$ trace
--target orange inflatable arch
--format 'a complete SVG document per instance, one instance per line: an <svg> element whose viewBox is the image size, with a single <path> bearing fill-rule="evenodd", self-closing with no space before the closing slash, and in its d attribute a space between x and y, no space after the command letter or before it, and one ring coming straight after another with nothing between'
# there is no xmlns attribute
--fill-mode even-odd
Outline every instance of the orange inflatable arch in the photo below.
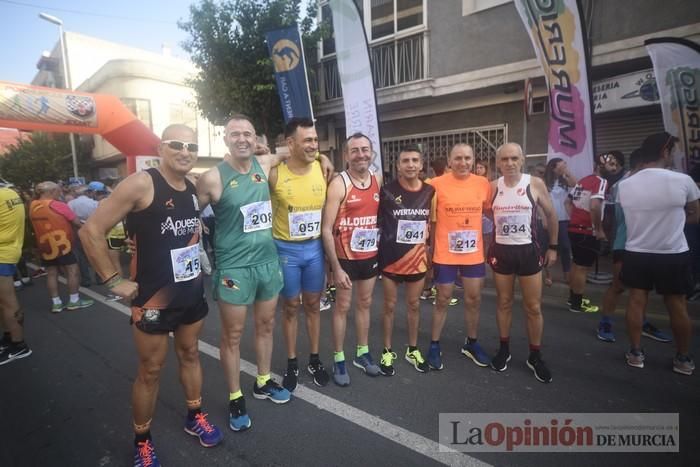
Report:
<svg viewBox="0 0 700 467"><path fill-rule="evenodd" d="M128 174L136 171L136 157L146 155L150 159L158 155L157 150L160 139L132 113L124 105L116 96L87 93L0 81L0 127L63 133L99 134L126 156Z"/></svg>

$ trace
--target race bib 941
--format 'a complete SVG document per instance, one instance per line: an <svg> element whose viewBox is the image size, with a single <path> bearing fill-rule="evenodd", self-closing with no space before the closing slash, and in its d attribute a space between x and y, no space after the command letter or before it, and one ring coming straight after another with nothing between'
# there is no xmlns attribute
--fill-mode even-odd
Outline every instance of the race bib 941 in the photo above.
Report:
<svg viewBox="0 0 700 467"><path fill-rule="evenodd" d="M422 220L399 220L397 227L396 242L406 244L421 244L425 243L426 225L426 221Z"/></svg>
<svg viewBox="0 0 700 467"><path fill-rule="evenodd" d="M272 215L271 202L269 201L263 201L251 203L243 206L240 209L244 217L244 222L243 229L245 233L268 229L272 228Z"/></svg>

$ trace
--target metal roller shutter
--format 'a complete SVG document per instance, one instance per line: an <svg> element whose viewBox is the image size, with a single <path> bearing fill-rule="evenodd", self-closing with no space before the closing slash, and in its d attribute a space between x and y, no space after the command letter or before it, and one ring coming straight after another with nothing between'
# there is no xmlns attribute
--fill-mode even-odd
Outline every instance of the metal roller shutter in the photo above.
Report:
<svg viewBox="0 0 700 467"><path fill-rule="evenodd" d="M597 154L609 151L616 150L622 151L627 161L631 152L640 146L645 137L651 134L664 131L662 116L659 108L659 111L624 115L595 115L596 149Z"/></svg>

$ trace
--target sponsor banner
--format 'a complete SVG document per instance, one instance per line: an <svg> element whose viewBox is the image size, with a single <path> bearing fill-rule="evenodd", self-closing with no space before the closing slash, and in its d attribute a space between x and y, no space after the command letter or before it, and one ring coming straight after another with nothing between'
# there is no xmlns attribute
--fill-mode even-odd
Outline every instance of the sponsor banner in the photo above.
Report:
<svg viewBox="0 0 700 467"><path fill-rule="evenodd" d="M136 155L135 158L135 172L139 172L151 168L158 168L160 164L160 157L156 156L142 155Z"/></svg>
<svg viewBox="0 0 700 467"><path fill-rule="evenodd" d="M546 79L550 103L550 115L548 141L548 159L560 157L566 160L573 174L580 178L592 173L594 149L588 74L588 60L579 6L577 0L515 0L515 6L529 34Z"/></svg>
<svg viewBox="0 0 700 467"><path fill-rule="evenodd" d="M441 451L482 452L679 452L679 413L539 413L535 414L517 413L439 413L439 442Z"/></svg>
<svg viewBox="0 0 700 467"><path fill-rule="evenodd" d="M49 93L42 89L8 83L0 83L0 120L9 120L20 122L45 123L63 125L73 125L92 128L97 128L96 105L94 97L66 90L53 90Z"/></svg>
<svg viewBox="0 0 700 467"><path fill-rule="evenodd" d="M353 0L330 0L329 4L331 8L335 40L337 61L343 96L346 126L346 137L360 131L369 138L373 146L374 155L371 167L373 171L382 174L381 142L379 131L375 91L373 76L370 64L369 52L361 16Z"/></svg>
<svg viewBox="0 0 700 467"><path fill-rule="evenodd" d="M297 27L293 26L288 28L267 32L266 37L269 53L274 66L276 83L285 122L295 117L305 117L313 119L312 107L310 100L302 42Z"/></svg>
<svg viewBox="0 0 700 467"><path fill-rule="evenodd" d="M645 41L645 45L652 60L660 97L665 131L678 138L680 142L674 155L674 164L677 169L690 173L700 162L700 45L683 39L671 38L658 38Z"/></svg>
<svg viewBox="0 0 700 467"><path fill-rule="evenodd" d="M592 87L593 105L595 114L616 110L659 104L659 95L653 69L649 69L628 74L617 76L594 82Z"/></svg>

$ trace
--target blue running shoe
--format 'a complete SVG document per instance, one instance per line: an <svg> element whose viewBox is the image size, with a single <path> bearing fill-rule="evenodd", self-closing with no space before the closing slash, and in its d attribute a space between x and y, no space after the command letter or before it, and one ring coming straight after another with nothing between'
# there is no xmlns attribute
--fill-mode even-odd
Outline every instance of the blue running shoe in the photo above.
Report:
<svg viewBox="0 0 700 467"><path fill-rule="evenodd" d="M247 413L245 403L244 397L240 397L229 401L229 426L232 431L238 432L248 430L252 424L251 420Z"/></svg>
<svg viewBox="0 0 700 467"><path fill-rule="evenodd" d="M291 399L291 393L286 389L281 386L272 379L269 379L262 388L258 387L257 382L254 382L253 394L256 399L268 399L277 404L283 404L289 402Z"/></svg>
<svg viewBox="0 0 700 467"><path fill-rule="evenodd" d="M184 431L189 434L198 437L201 445L204 447L214 447L222 441L223 435L221 431L207 420L207 413L200 412L191 420L186 418Z"/></svg>
<svg viewBox="0 0 700 467"><path fill-rule="evenodd" d="M612 323L608 321L600 321L598 328L597 337L600 340L606 342L615 342L615 336L612 330Z"/></svg>
<svg viewBox="0 0 700 467"><path fill-rule="evenodd" d="M137 443L135 450L134 461L133 467L160 467L160 463L156 455L152 441L151 439Z"/></svg>
<svg viewBox="0 0 700 467"><path fill-rule="evenodd" d="M369 376L373 377L382 374L380 368L373 360L369 352L353 359L353 365L358 368L362 370Z"/></svg>
<svg viewBox="0 0 700 467"><path fill-rule="evenodd" d="M472 360L475 364L481 367L485 367L489 366L491 362L491 358L486 354L478 342L475 342L471 344L466 343L461 349L461 353Z"/></svg>
<svg viewBox="0 0 700 467"><path fill-rule="evenodd" d="M333 367L333 379L336 384L342 387L349 386L350 382L350 377L346 370L345 362L344 360L339 362L334 362Z"/></svg>
<svg viewBox="0 0 700 467"><path fill-rule="evenodd" d="M672 340L672 338L652 324L645 321L643 325L642 331L642 335L662 343L670 343Z"/></svg>
<svg viewBox="0 0 700 467"><path fill-rule="evenodd" d="M430 368L434 370L442 370L444 367L441 358L442 353L440 349L440 344L431 344L427 353L427 360Z"/></svg>

